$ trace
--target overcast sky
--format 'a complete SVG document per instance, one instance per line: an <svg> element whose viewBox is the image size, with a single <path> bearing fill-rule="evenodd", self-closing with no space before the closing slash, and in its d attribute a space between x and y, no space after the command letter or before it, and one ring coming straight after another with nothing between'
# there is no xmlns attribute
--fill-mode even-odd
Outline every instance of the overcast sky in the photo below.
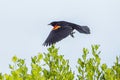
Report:
<svg viewBox="0 0 120 80"><path fill-rule="evenodd" d="M65 56L65 58L70 60L70 64L73 70L75 70L77 62L77 58L82 56L82 48L85 47L90 49L91 44L99 44L101 45L100 50L102 50L102 53L100 54L102 61L102 63L106 63L110 66L113 65L114 60L115 62L115 57L120 54L120 0L0 0L0 56L0 72L4 73L8 73L9 71L9 65L11 62L11 57L15 55L26 60L27 63L30 63L30 59L31 57L36 55L40 52L47 52L47 48L43 46L42 45L44 41L47 37L52 27L47 25L48 24L52 21L57 21L62 20L72 22L81 25L87 25L91 29L91 33L90 35L80 34L76 31L75 38L70 37L70 36L61 41L56 44L56 47L59 47L59 54L61 54Z"/></svg>

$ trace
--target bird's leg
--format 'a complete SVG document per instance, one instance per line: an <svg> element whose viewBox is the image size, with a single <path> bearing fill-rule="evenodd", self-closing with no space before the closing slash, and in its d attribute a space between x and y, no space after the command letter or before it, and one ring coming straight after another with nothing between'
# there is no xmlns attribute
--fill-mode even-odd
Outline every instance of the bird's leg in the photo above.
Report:
<svg viewBox="0 0 120 80"><path fill-rule="evenodd" d="M74 38L74 35L72 35L76 32L72 32L71 31L70 36Z"/></svg>

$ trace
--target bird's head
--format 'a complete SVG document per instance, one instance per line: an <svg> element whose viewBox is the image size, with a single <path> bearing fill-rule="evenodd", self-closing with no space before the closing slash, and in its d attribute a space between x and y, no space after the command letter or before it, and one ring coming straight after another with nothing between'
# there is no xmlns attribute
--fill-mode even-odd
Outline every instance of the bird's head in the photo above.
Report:
<svg viewBox="0 0 120 80"><path fill-rule="evenodd" d="M50 25L54 27L53 30L56 30L60 28L61 26L60 27L60 22L54 21L55 22L51 22L51 23L47 25Z"/></svg>
<svg viewBox="0 0 120 80"><path fill-rule="evenodd" d="M52 22L49 24L47 24L53 26L53 27L57 25L59 25L59 23L57 22Z"/></svg>

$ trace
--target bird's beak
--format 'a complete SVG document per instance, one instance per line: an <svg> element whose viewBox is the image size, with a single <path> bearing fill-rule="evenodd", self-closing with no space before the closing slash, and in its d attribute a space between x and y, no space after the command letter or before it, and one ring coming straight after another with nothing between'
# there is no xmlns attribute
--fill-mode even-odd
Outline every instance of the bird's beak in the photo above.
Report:
<svg viewBox="0 0 120 80"><path fill-rule="evenodd" d="M52 24L47 24L50 25Z"/></svg>

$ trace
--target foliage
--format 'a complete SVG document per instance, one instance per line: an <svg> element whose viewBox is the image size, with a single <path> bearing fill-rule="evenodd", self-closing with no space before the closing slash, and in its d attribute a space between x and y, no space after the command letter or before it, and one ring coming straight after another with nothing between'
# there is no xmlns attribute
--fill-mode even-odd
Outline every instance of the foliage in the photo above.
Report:
<svg viewBox="0 0 120 80"><path fill-rule="evenodd" d="M99 45L95 45L93 46L92 47L92 53L93 57L91 58L87 58L89 53L88 49L84 48L83 47L83 51L82 60L80 57L78 60L78 64L77 69L78 67L78 71L79 75L78 73L77 78L79 80L120 80L120 59L117 55L116 60L113 66L111 67L113 68L108 68L106 64L100 64L101 62L101 57L100 59L99 54L102 52L98 51L99 47Z"/></svg>
<svg viewBox="0 0 120 80"><path fill-rule="evenodd" d="M0 80L75 80L75 75L73 71L71 69L69 64L69 60L64 59L64 56L58 54L58 49L53 45L49 48L48 49L48 53L39 53L38 55L31 58L31 70L27 67L24 59L21 59L14 55L12 59L13 65L9 65L10 70L11 70L10 74L4 74L0 73ZM101 64L101 59L99 55L101 52L97 49L99 49L99 45L93 45L92 47L91 54L92 52L92 57L88 57L88 54L90 54L89 50L87 48L83 48L83 51L82 58L79 58L77 62L78 63L77 66L78 73L76 79L77 80L120 80L120 57L117 56L113 66L110 68L106 65L108 64ZM28 70L30 71L32 72L28 72Z"/></svg>

